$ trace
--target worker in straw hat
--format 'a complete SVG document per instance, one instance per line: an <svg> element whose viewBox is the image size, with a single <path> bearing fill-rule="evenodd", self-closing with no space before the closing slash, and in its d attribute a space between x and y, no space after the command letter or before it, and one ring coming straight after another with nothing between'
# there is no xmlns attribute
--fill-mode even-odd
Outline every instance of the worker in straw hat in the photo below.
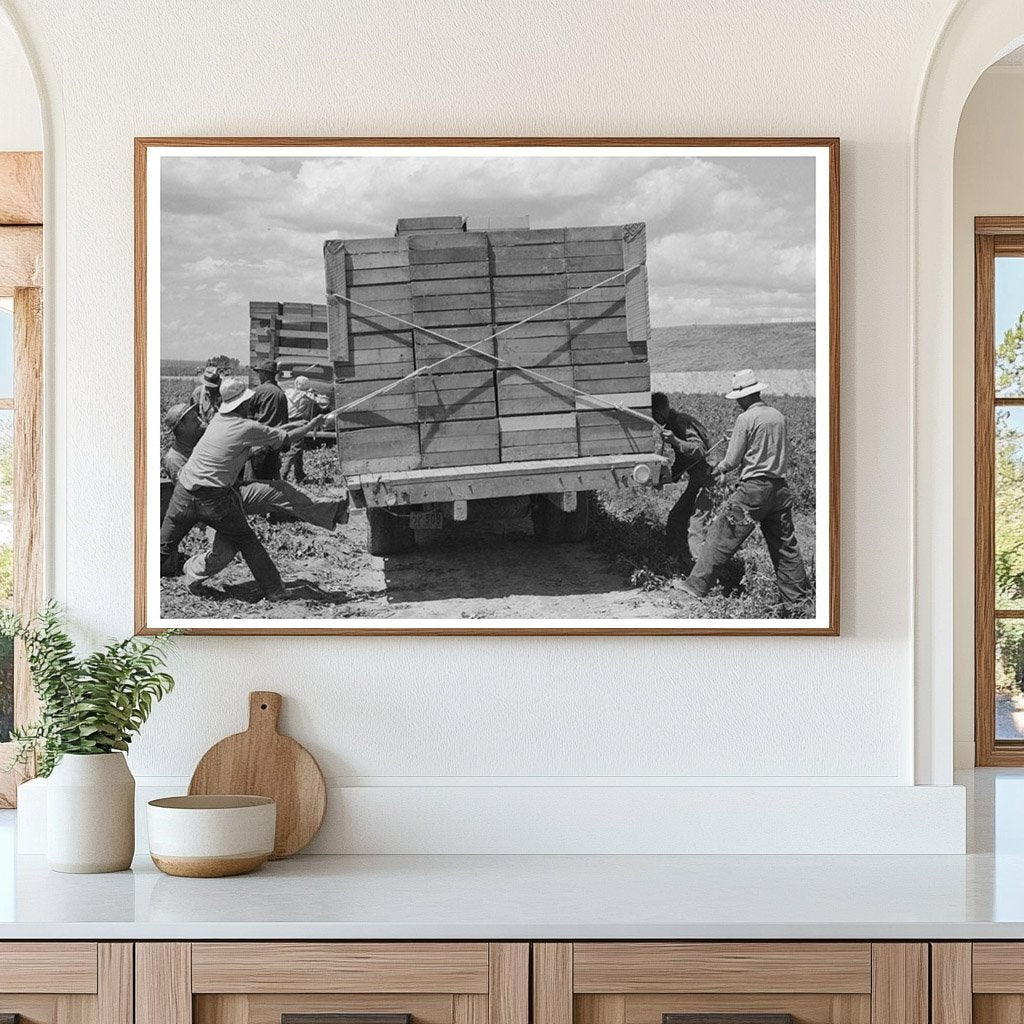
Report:
<svg viewBox="0 0 1024 1024"><path fill-rule="evenodd" d="M160 545L162 575L175 575L179 570L178 547L186 535L199 523L212 527L242 555L266 599L281 600L287 597L279 572L249 523L236 486L242 470L254 447L259 446L277 452L319 426L319 418L289 431L259 423L249 417L249 405L253 393L242 378L230 378L222 382L220 408L179 473L161 528Z"/></svg>
<svg viewBox="0 0 1024 1024"><path fill-rule="evenodd" d="M164 452L162 458L164 470L170 480L175 481L205 430L205 424L200 417L198 407L194 404L182 402L171 406L163 416L163 424L171 434L171 444Z"/></svg>
<svg viewBox="0 0 1024 1024"><path fill-rule="evenodd" d="M744 369L733 375L732 387L725 397L736 401L740 409L725 456L713 470L716 479L721 480L729 473L738 470L738 481L712 523L693 570L678 586L694 597L704 598L727 563L758 525L761 529L774 567L782 603L795 611L803 609L813 594L796 538L792 516L793 498L786 481L790 455L785 415L762 400L763 384L752 370Z"/></svg>

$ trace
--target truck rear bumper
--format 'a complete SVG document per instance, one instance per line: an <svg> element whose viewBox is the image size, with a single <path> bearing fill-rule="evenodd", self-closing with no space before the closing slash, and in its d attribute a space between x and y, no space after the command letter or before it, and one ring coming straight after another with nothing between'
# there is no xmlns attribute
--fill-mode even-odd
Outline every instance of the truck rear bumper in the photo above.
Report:
<svg viewBox="0 0 1024 1024"><path fill-rule="evenodd" d="M436 469L396 471L347 477L346 483L356 507L382 507L560 492L625 489L656 485L668 460L663 456L652 453L629 454L513 463L477 465Z"/></svg>

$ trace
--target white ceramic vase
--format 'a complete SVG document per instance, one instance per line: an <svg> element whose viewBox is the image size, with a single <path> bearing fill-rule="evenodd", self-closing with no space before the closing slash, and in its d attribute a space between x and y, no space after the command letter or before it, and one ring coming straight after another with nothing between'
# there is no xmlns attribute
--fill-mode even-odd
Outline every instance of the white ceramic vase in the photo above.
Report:
<svg viewBox="0 0 1024 1024"><path fill-rule="evenodd" d="M89 755L65 754L49 777L47 783L47 862L52 870L70 873L100 873L124 870L130 867L134 852L135 830L134 816L135 781L121 752Z"/></svg>

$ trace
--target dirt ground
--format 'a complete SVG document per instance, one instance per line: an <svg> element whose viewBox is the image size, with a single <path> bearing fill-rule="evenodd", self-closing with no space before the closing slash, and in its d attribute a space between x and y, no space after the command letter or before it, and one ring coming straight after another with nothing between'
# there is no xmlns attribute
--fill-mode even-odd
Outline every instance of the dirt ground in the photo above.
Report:
<svg viewBox="0 0 1024 1024"><path fill-rule="evenodd" d="M484 619L491 618L587 618L676 617L682 613L681 602L672 589L653 591L630 585L606 554L589 544L542 545L533 538L529 520L484 524L454 524L443 531L418 531L416 552L382 559L365 553L365 517L359 514L333 535L313 536L313 528L297 525L270 528L308 535L320 558L302 557L300 543L290 559L272 552L288 588L296 594L296 601L272 604L258 600L247 567L239 559L210 585L208 596L194 597L186 592L180 579L163 581L163 614L196 617L334 618L339 617Z"/></svg>
<svg viewBox="0 0 1024 1024"><path fill-rule="evenodd" d="M617 550L608 540L600 511L595 518L595 535L580 544L546 545L534 539L529 518L470 524L449 524L443 531L418 531L415 552L382 558L366 553L364 514L357 513L332 535L305 524L254 522L295 600L274 604L262 601L245 564L238 557L199 597L188 594L180 577L162 581L162 609L165 617L301 619L320 618L558 619L707 618L739 609L722 605L730 599L697 602L675 588L671 560L660 573L641 563L645 560ZM744 545L752 594L758 590L759 568L768 557L758 534ZM189 554L206 542L204 532L194 531L181 550ZM797 519L801 535L810 538L814 524ZM770 609L746 610L744 617L774 614ZM771 588L770 578L760 582Z"/></svg>

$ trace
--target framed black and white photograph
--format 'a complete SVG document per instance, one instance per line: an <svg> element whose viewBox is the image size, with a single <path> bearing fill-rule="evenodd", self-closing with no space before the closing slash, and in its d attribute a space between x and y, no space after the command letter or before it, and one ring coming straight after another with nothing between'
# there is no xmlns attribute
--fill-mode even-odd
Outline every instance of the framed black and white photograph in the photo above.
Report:
<svg viewBox="0 0 1024 1024"><path fill-rule="evenodd" d="M838 139L136 139L136 627L142 633L176 626L201 633L838 634Z"/></svg>

